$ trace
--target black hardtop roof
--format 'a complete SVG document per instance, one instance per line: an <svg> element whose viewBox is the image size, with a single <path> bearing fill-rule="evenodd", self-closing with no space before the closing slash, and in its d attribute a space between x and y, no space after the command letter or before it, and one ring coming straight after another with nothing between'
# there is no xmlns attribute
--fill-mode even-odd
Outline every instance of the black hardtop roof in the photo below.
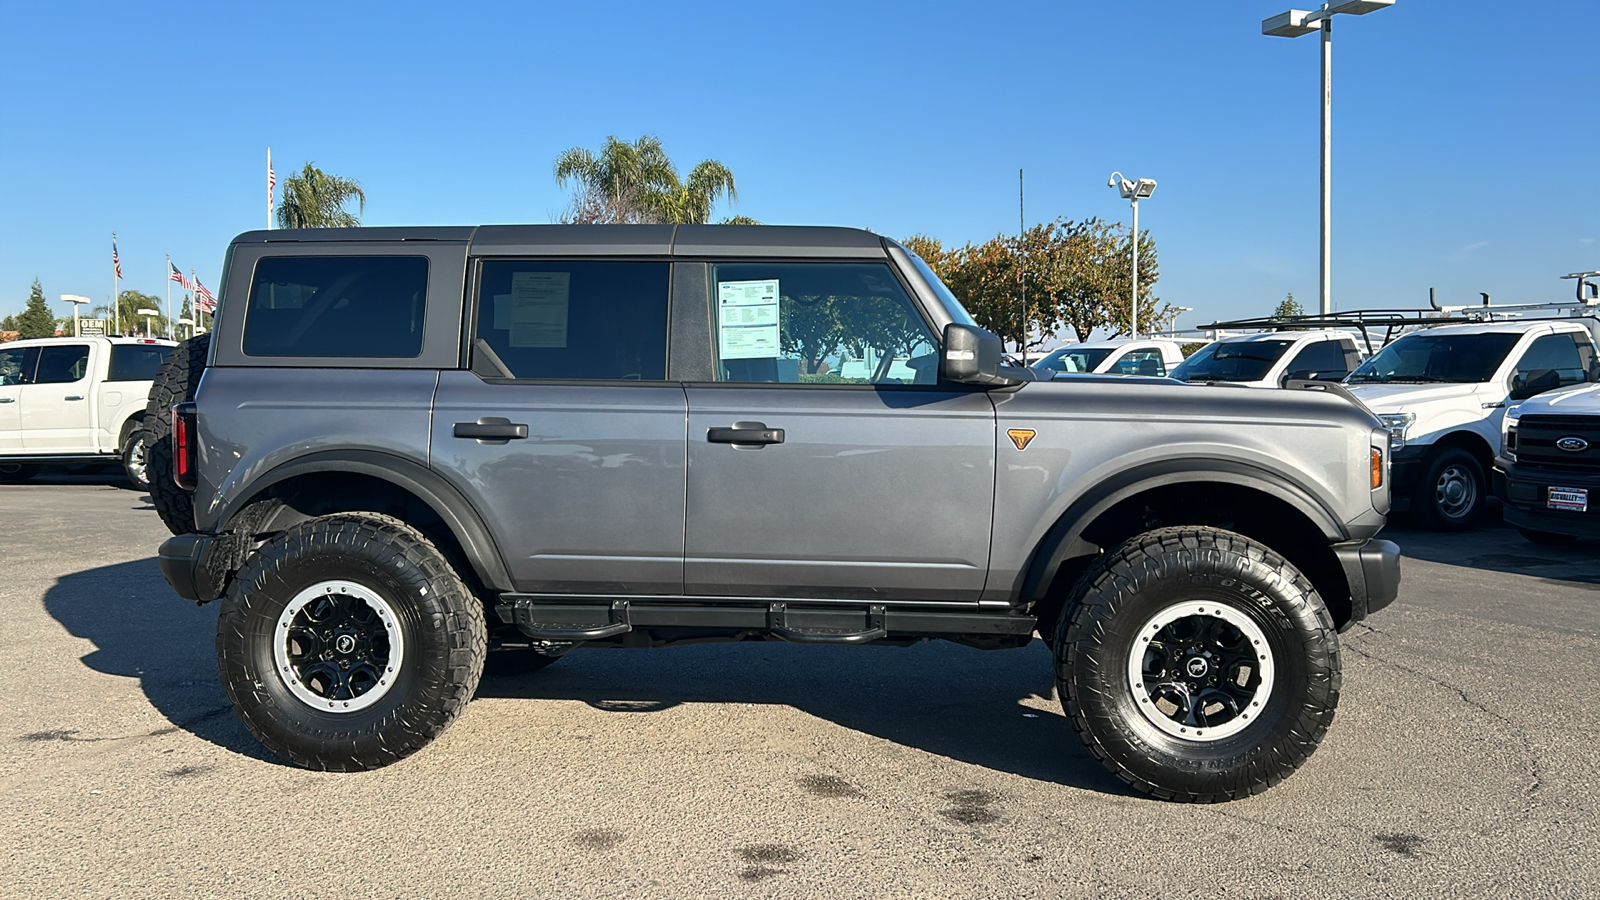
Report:
<svg viewBox="0 0 1600 900"><path fill-rule="evenodd" d="M234 239L234 243L314 242L360 243L418 241L469 243L469 253L476 256L755 256L826 256L852 258L882 258L887 254L884 238L862 229L821 226L671 225L486 225L478 226L394 227L264 230L245 232Z"/></svg>

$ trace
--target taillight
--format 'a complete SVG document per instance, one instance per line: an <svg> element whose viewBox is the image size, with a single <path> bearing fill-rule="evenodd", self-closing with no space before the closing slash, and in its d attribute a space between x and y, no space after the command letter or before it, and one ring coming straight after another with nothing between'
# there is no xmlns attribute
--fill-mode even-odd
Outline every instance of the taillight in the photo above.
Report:
<svg viewBox="0 0 1600 900"><path fill-rule="evenodd" d="M172 431L173 479L178 486L186 490L194 490L197 485L197 445L196 434L197 414L194 402L185 402L172 407Z"/></svg>

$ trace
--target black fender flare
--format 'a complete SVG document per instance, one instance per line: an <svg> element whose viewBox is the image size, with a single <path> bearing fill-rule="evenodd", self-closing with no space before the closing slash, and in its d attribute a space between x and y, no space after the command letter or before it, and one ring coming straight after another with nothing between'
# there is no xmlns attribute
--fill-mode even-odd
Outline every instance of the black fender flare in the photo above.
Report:
<svg viewBox="0 0 1600 900"><path fill-rule="evenodd" d="M1104 512L1123 500L1148 490L1175 484L1221 483L1254 489L1288 503L1317 527L1332 544L1350 539L1347 531L1337 517L1311 493L1281 473L1236 460L1180 458L1144 464L1119 473L1087 491L1071 503L1042 538L1022 572L1016 595L1024 604L1041 601L1065 560L1098 554L1102 548L1083 539L1083 531Z"/></svg>
<svg viewBox="0 0 1600 900"><path fill-rule="evenodd" d="M319 451L281 463L249 482L220 510L216 520L220 534L248 504L250 500L273 486L302 475L338 472L370 476L394 485L418 498L437 514L459 542L480 580L489 588L501 592L515 590L508 568L489 530L469 500L439 474L415 461L384 452L358 449Z"/></svg>

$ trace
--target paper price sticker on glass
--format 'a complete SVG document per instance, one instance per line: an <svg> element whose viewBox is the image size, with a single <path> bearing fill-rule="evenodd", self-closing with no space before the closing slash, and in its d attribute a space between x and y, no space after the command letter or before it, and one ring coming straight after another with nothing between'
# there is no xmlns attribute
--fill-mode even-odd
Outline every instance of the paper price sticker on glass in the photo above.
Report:
<svg viewBox="0 0 1600 900"><path fill-rule="evenodd" d="M718 349L721 360L775 358L780 355L780 296L778 279L718 282Z"/></svg>
<svg viewBox="0 0 1600 900"><path fill-rule="evenodd" d="M512 293L494 295L494 328L509 331L507 346L522 348L566 348L570 297L570 272L515 272L512 276Z"/></svg>

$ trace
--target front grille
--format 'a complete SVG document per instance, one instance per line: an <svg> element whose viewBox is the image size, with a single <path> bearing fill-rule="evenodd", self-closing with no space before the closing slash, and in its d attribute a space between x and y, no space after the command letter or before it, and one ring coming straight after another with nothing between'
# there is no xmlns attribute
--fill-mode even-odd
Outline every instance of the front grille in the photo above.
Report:
<svg viewBox="0 0 1600 900"><path fill-rule="evenodd" d="M1515 451L1520 462L1575 472L1600 471L1600 416L1561 416L1532 415L1519 418L1516 431ZM1588 441L1589 446L1581 451L1575 452L1558 449L1557 442L1566 437L1576 437Z"/></svg>

